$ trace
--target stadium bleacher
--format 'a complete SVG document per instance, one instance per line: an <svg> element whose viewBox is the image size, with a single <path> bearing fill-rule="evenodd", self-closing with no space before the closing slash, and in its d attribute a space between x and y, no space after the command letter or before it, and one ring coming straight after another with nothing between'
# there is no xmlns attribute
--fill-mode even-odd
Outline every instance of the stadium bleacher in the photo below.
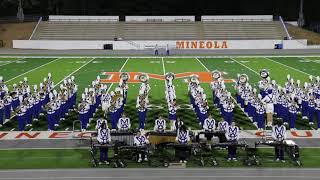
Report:
<svg viewBox="0 0 320 180"><path fill-rule="evenodd" d="M125 40L177 40L181 39L186 40L212 39L219 40L241 40L264 39L282 39L286 36L284 30L279 21L266 21L256 19L258 20L242 21L226 21L220 20L212 21L194 22L190 21L186 22L179 22L175 21L169 22L126 22L104 21L92 21L88 20L74 21L63 20L55 21L42 21L39 25L35 33L32 38L34 40L112 40L115 38L121 38Z"/></svg>

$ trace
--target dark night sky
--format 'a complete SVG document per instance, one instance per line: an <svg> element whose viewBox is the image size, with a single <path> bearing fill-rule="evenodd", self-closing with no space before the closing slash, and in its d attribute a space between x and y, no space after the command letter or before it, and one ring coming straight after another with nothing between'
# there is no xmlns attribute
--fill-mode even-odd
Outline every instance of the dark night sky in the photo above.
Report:
<svg viewBox="0 0 320 180"><path fill-rule="evenodd" d="M36 2L32 7L30 6L24 9L26 14L39 14L46 15L50 14L97 15L175 15L235 15L258 14L268 14L281 15L287 20L297 20L299 9L299 0L213 0L209 1L203 0L125 0L24 0L31 2ZM307 22L314 21L320 21L320 0L305 0L305 15ZM14 15L16 12L16 7L2 4L0 8L0 15ZM6 0L0 0L0 2Z"/></svg>

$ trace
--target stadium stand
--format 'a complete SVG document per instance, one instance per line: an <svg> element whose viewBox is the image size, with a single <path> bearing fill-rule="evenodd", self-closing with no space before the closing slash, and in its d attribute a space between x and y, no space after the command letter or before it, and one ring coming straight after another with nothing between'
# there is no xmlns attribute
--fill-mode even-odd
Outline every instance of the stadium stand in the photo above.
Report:
<svg viewBox="0 0 320 180"><path fill-rule="evenodd" d="M121 38L125 40L180 40L178 39L189 40L211 39L220 40L241 40L264 39L282 39L286 36L283 28L280 22L267 19L236 19L231 21L230 19L227 21L222 19L213 21L203 21L199 22L189 21L178 21L178 20L169 22L167 21L129 21L123 22L94 20L90 19L84 20L86 19L77 20L73 18L71 21L67 19L51 20L49 17L49 21L42 21L39 25L31 39L34 40L113 40L116 38Z"/></svg>

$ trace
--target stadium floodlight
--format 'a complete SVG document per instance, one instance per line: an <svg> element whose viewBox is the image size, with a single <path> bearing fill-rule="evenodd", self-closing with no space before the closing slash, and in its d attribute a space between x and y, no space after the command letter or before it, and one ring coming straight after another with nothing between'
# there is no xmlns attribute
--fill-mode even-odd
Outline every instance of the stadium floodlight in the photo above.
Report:
<svg viewBox="0 0 320 180"><path fill-rule="evenodd" d="M300 8L299 12L298 25L299 27L303 27L305 24L303 12L303 6L304 0L300 0Z"/></svg>

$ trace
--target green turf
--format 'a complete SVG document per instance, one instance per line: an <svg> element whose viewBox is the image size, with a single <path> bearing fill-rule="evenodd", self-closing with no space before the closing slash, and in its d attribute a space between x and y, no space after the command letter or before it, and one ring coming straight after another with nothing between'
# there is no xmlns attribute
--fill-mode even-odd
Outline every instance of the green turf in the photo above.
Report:
<svg viewBox="0 0 320 180"><path fill-rule="evenodd" d="M87 149L42 149L36 150L24 149L22 150L0 150L0 169L34 169L57 168L91 168L91 162L90 164L91 157ZM274 152L272 148L264 148L258 150L258 155L262 165L256 167L295 167L294 163L290 159L289 157L285 157L286 161L285 163L279 162L274 162ZM313 149L300 149L300 159L302 163L302 167L307 168L320 168L320 156L318 156L320 149ZM218 150L215 155L219 164L218 168L219 167L245 167L242 160L245 158L245 153L243 150L239 150L238 154L239 156L239 162L229 162L225 160L226 154L226 150ZM130 159L126 159L125 161L128 166L126 167L151 167L146 163L138 164ZM201 167L198 160L195 158L193 156L186 166L191 167ZM156 164L160 165L159 160L151 155L149 159ZM110 153L110 157L114 156L113 155L112 150ZM210 163L205 166L210 166ZM102 166L105 167L112 167L110 166ZM204 159L207 161L210 159ZM168 153L171 154L170 150Z"/></svg>
<svg viewBox="0 0 320 180"><path fill-rule="evenodd" d="M320 64L319 58L309 58L293 57L283 58L269 58L283 64L299 70L308 74L315 76L319 76L320 74L319 68Z"/></svg>
<svg viewBox="0 0 320 180"><path fill-rule="evenodd" d="M320 75L319 69L320 69L319 57L234 57L199 58L199 62L195 57L181 58L140 58L130 57L125 66L126 58L105 58L101 57L93 59L89 55L85 58L76 58L67 56L59 59L51 57L47 58L42 57L36 58L31 57L18 60L18 58L0 58L0 76L3 76L9 86L22 80L27 76L30 85L39 84L48 73L51 72L56 85L66 77L72 75L76 77L76 82L79 86L78 96L78 100L85 87L89 87L94 79L103 72L118 72L123 65L122 72L144 72L162 75L167 72L179 73L190 72L200 72L211 71L216 69L222 72L225 79L235 79L237 74L246 73L249 77L250 84L257 88L257 83L260 79L259 72L263 67L270 71L271 77L283 85L286 80L286 75L290 74L293 78L301 80L302 84L308 80L309 74L316 76ZM151 106L149 109L146 126L147 129L152 129L155 118L160 115L167 117L167 106L164 93L165 87L165 82L161 80L150 79L151 92L149 98ZM187 126L193 129L198 129L199 127L195 114L189 107L189 100L187 94L187 83L182 79L176 79L174 83L176 87L177 101L179 108L177 114L185 122ZM133 126L136 129L138 120L135 106L140 84L129 84L127 107L125 107L125 112L132 118ZM256 129L239 107L236 107L235 120L242 129ZM204 88L210 107L210 113L218 120L222 119L219 112L213 105L212 100L212 93L208 83L203 83L200 85ZM73 121L78 119L78 115L72 111L65 121L60 124L59 130L71 129ZM39 122L34 122L33 130L47 130L46 117L41 117ZM306 120L302 121L299 115L297 125L298 129L311 129ZM13 120L0 129L1 130L10 130L17 127L17 123ZM234 94L233 83L226 83L227 89ZM99 111L94 118L96 119L102 116L103 112ZM118 85L115 82L110 89L113 90ZM95 121L93 120L89 129L93 129Z"/></svg>
<svg viewBox="0 0 320 180"><path fill-rule="evenodd" d="M1 67L1 74L4 78L8 85L13 84L12 81L16 79L18 76L23 79L23 74L42 65L50 62L56 59L54 58L27 58L2 66Z"/></svg>

